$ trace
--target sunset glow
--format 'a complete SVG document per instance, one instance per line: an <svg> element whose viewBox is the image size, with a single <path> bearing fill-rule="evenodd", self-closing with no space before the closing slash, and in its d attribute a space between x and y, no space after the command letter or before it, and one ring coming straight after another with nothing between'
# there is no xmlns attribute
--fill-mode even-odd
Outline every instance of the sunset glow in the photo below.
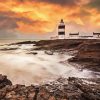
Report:
<svg viewBox="0 0 100 100"><path fill-rule="evenodd" d="M0 29L1 29L8 32L10 30L19 32L19 34L46 34L53 31L60 20L62 17L66 23L73 23L77 24L82 25L85 27L86 27L89 25L93 26L96 29L93 31L97 30L98 32L100 25L100 7L98 6L98 2L100 5L100 0L85 0L87 1L81 0L0 0Z"/></svg>

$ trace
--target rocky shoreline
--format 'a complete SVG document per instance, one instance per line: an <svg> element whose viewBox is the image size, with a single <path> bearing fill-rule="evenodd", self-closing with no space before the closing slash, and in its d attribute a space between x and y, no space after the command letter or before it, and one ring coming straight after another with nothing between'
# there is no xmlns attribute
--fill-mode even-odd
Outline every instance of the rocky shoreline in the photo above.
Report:
<svg viewBox="0 0 100 100"><path fill-rule="evenodd" d="M74 39L76 40L46 40L42 41L44 40L35 43L35 45L38 47L35 49L39 50L43 49L44 51L44 49L47 50L53 50L55 53L55 51L58 52L56 51L63 53L67 52L68 53L74 56L74 57L68 60L71 63L76 63L82 66L82 68L84 68L94 71L100 72L100 40L97 40L93 39L94 40L86 39L78 39L80 40Z"/></svg>
<svg viewBox="0 0 100 100"><path fill-rule="evenodd" d="M12 85L11 81L8 80L6 76L0 75L0 100L100 100L100 79L82 79L71 77L67 79L66 78L62 78L62 77L52 82L47 83L42 85L35 86L35 85L28 86L22 85L16 84L18 85Z"/></svg>
<svg viewBox="0 0 100 100"><path fill-rule="evenodd" d="M59 78L56 80L52 82L49 82L44 84L27 86L18 84L14 85L13 84L8 78L7 80L7 76L0 75L0 100L100 100L100 78L92 78L92 79L69 77L68 79L63 77ZM32 48L30 52L31 54L32 52L35 56L37 54L35 51L35 53L32 51L37 50L47 50L54 52L58 52L64 54L66 53L70 55L71 55L75 56L68 60L69 62L70 63L75 64L73 63L81 65L81 69L88 69L93 71L100 72L100 40L83 40L79 39L81 40L43 40L35 42L33 41L17 42L19 43L8 44L9 46L12 45L33 44L31 45L36 46L36 48ZM13 48L6 48L2 50L13 50Z"/></svg>
<svg viewBox="0 0 100 100"><path fill-rule="evenodd" d="M84 66L82 67L93 71L95 71L100 72L100 41L93 41L89 42L85 42L78 46L77 50L78 50L77 54L75 55L76 56L70 59L69 58L69 62L73 62L78 64L82 66Z"/></svg>

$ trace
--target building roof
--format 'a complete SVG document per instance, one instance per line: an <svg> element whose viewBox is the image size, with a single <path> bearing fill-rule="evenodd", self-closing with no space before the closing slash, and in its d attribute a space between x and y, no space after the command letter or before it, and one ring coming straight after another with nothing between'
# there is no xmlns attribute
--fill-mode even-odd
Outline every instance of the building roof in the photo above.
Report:
<svg viewBox="0 0 100 100"><path fill-rule="evenodd" d="M79 33L71 33L68 35L79 35Z"/></svg>
<svg viewBox="0 0 100 100"><path fill-rule="evenodd" d="M63 19L62 18L60 23L64 23Z"/></svg>
<svg viewBox="0 0 100 100"><path fill-rule="evenodd" d="M100 35L100 33L97 33L93 32L93 35Z"/></svg>

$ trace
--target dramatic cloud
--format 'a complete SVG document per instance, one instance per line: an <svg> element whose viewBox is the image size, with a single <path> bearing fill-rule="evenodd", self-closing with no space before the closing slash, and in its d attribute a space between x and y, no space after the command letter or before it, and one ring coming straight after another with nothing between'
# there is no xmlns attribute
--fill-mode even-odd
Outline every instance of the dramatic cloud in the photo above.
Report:
<svg viewBox="0 0 100 100"><path fill-rule="evenodd" d="M42 36L46 36L47 38L47 35L50 36L53 34L56 27L60 20L61 19L63 18L66 23L69 23L69 26L68 25L66 31L69 31L69 28L71 23L75 23L74 26L75 28L77 25L78 24L81 28L81 26L86 27L88 26L90 30L99 31L98 27L100 27L100 14L99 10L100 8L99 3L100 5L100 0L0 0L0 35L2 32L2 37L3 35L2 31L3 32L5 33L4 37L7 33L7 38L8 36L9 35L15 33L14 37L16 34L16 33L23 36L24 35L40 36L39 38ZM85 29L87 34L88 31ZM78 31L77 29L79 28L76 28L77 32Z"/></svg>
<svg viewBox="0 0 100 100"><path fill-rule="evenodd" d="M53 4L57 4L63 6L63 5L66 6L75 6L82 0L37 0L35 1L45 2Z"/></svg>
<svg viewBox="0 0 100 100"><path fill-rule="evenodd" d="M34 2L34 1L39 3L40 2L48 3L61 5L74 6L78 4L78 3L82 1L80 0L15 0L21 3L30 2Z"/></svg>
<svg viewBox="0 0 100 100"><path fill-rule="evenodd" d="M99 11L100 11L100 0L90 0L92 1L88 3L90 4L87 4L88 7L95 8Z"/></svg>

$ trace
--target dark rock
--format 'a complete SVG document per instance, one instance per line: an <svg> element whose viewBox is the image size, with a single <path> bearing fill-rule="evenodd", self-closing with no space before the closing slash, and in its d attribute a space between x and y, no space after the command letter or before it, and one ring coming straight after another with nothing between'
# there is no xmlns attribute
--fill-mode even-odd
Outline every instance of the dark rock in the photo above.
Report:
<svg viewBox="0 0 100 100"><path fill-rule="evenodd" d="M6 86L7 85L12 85L12 82L11 81L7 79L7 76L0 74L0 89Z"/></svg>
<svg viewBox="0 0 100 100"><path fill-rule="evenodd" d="M2 48L4 49L0 49L2 51L8 51L13 50L17 50L19 48Z"/></svg>
<svg viewBox="0 0 100 100"><path fill-rule="evenodd" d="M53 55L53 51L45 51L45 54L52 55Z"/></svg>
<svg viewBox="0 0 100 100"><path fill-rule="evenodd" d="M36 52L31 52L26 54L31 54L35 55L39 54Z"/></svg>
<svg viewBox="0 0 100 100"><path fill-rule="evenodd" d="M18 85L20 84L14 85L8 85L8 83L6 80L7 84L5 87L4 87L0 89L0 100L100 100L99 97L100 99L100 86L98 82L99 82L100 82L100 79L93 79L89 80L87 79L82 79L71 77L69 79L63 78L62 77L54 81L47 84L37 86L31 85L32 86ZM89 81L97 82L96 84L90 84L92 85L85 83L86 80ZM2 81L6 79L6 77L0 77L1 81L2 84L4 82Z"/></svg>
<svg viewBox="0 0 100 100"><path fill-rule="evenodd" d="M70 62L77 63L83 66L85 66L83 67L91 70L100 72L100 41L98 40L99 41L95 40L97 41L91 40L91 41L85 42L84 42L80 45L77 47L78 53L77 51L76 56L68 60Z"/></svg>

